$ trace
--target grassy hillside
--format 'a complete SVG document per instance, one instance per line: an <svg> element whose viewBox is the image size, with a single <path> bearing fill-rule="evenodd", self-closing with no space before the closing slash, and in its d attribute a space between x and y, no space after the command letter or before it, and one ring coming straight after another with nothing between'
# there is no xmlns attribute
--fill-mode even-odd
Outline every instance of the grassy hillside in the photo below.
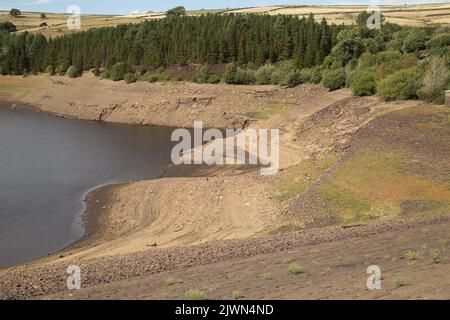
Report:
<svg viewBox="0 0 450 320"><path fill-rule="evenodd" d="M278 200L289 205L300 217L307 217L306 225L317 226L340 224L365 223L378 218L431 214L447 212L450 208L450 168L447 162L450 156L450 146L448 138L450 131L450 110L446 107L429 105L404 109L380 115L366 125L356 130L342 148L339 144L339 139L351 128L342 126L353 119L364 120L361 116L355 117L344 113L337 116L331 113L331 109L317 115L317 119L307 119L315 123L310 127L304 125L299 136L302 140L317 135L313 131L319 128L329 128L329 133L335 140L333 148L318 155L314 161L307 161L282 173L282 178L278 188ZM321 135L327 142L327 132Z"/></svg>

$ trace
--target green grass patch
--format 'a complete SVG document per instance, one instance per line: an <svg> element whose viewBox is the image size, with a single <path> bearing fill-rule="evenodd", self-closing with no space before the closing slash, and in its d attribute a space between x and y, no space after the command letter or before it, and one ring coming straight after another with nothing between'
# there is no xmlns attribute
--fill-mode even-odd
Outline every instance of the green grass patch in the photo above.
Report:
<svg viewBox="0 0 450 320"><path fill-rule="evenodd" d="M290 263L287 268L289 274L294 275L298 275L303 273L303 270L295 263Z"/></svg>
<svg viewBox="0 0 450 320"><path fill-rule="evenodd" d="M247 112L243 115L251 119L260 120L266 120L271 118L274 116L281 114L285 109L285 104L283 103L273 102L275 103L270 103L265 106L262 110Z"/></svg>
<svg viewBox="0 0 450 320"><path fill-rule="evenodd" d="M186 293L186 297L185 295L186 300L205 300L206 298L206 294L205 290L201 290L193 289Z"/></svg>
<svg viewBox="0 0 450 320"><path fill-rule="evenodd" d="M405 279L401 278L395 280L395 286L397 289L408 285L408 283Z"/></svg>

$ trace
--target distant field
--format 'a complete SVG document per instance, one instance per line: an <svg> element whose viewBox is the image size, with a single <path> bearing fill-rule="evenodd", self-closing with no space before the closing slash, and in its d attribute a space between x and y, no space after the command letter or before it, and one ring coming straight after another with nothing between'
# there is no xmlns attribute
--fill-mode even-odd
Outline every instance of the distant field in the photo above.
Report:
<svg viewBox="0 0 450 320"><path fill-rule="evenodd" d="M340 24L352 24L359 13L367 9L367 6L347 5L337 5L335 6L277 6L257 7L233 9L219 9L197 10L188 12L189 15L214 14L238 14L251 13L276 15L281 14L303 16L313 13L318 20L324 17L331 23ZM450 3L443 3L439 4L433 4L394 6L381 6L381 10L386 19L386 21L403 25L419 26L436 25L450 25ZM41 32L47 36L56 36L71 32L66 26L66 22L69 16L68 14L54 14L48 13L46 19L41 19L39 12L25 12L19 17L12 17L5 11L0 11L0 22L9 21L13 22L18 28L19 32L27 31L32 32ZM125 16L103 15L82 15L82 30L98 27L113 26L126 23L137 23L151 19L159 19L165 16L163 13L150 13ZM44 22L47 23L47 27L40 28L39 25Z"/></svg>

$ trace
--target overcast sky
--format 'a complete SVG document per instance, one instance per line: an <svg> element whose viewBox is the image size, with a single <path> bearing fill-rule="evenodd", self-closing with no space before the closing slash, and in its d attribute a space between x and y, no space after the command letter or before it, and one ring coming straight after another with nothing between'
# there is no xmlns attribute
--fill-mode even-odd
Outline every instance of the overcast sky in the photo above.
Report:
<svg viewBox="0 0 450 320"><path fill-rule="evenodd" d="M308 0L304 1L268 0L198 0L194 1L172 0L157 1L153 0L0 0L0 10L8 10L12 8L17 8L23 11L58 12L61 13L67 11L67 7L71 5L78 5L83 13L120 14L128 14L134 11L156 11L160 12L179 5L183 5L189 10L195 9L228 8L234 8L256 6L264 6L276 4L376 4L403 4L450 2L435 0L429 1L425 0L419 1L405 1L387 0L383 1L371 0Z"/></svg>

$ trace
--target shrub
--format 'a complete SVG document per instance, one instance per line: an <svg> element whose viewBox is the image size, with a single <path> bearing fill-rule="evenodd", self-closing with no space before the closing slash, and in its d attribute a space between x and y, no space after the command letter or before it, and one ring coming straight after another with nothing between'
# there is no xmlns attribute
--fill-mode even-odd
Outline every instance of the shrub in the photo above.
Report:
<svg viewBox="0 0 450 320"><path fill-rule="evenodd" d="M110 75L109 78L114 81L119 81L124 79L125 74L130 73L132 70L131 66L127 63L123 62L119 62L115 64L114 64L110 71Z"/></svg>
<svg viewBox="0 0 450 320"><path fill-rule="evenodd" d="M180 279L176 279L169 277L164 280L165 285L168 286L172 286L176 284L181 284L184 282Z"/></svg>
<svg viewBox="0 0 450 320"><path fill-rule="evenodd" d="M403 43L402 48L402 52L407 53L416 52L420 50L425 49L425 44L427 40L427 36L424 30L420 29L411 29L408 33Z"/></svg>
<svg viewBox="0 0 450 320"><path fill-rule="evenodd" d="M409 252L405 253L405 257L410 260L417 260L419 258L419 254L417 252L413 251L407 251Z"/></svg>
<svg viewBox="0 0 450 320"><path fill-rule="evenodd" d="M272 73L271 78L271 84L278 85L287 85L289 76L290 77L292 77L291 73L296 70L295 67L291 61L282 61L276 68Z"/></svg>
<svg viewBox="0 0 450 320"><path fill-rule="evenodd" d="M0 74L3 75L7 75L9 73L7 68L1 65L0 66Z"/></svg>
<svg viewBox="0 0 450 320"><path fill-rule="evenodd" d="M16 26L12 23L8 21L5 22L1 23L0 24L0 31L14 32L18 30L17 29Z"/></svg>
<svg viewBox="0 0 450 320"><path fill-rule="evenodd" d="M262 276L264 280L272 280L272 273L270 272L266 272L268 273L264 273Z"/></svg>
<svg viewBox="0 0 450 320"><path fill-rule="evenodd" d="M236 84L250 84L255 83L255 71L253 70L247 70L239 68L237 70L235 81Z"/></svg>
<svg viewBox="0 0 450 320"><path fill-rule="evenodd" d="M186 299L189 300L204 300L205 298L205 292L200 290L195 290L197 289L189 291L186 295Z"/></svg>
<svg viewBox="0 0 450 320"><path fill-rule="evenodd" d="M424 100L428 102L443 103L445 96L444 90L446 89L449 82L450 73L447 67L444 59L439 57L433 58L426 71L422 82L422 86L417 93L420 99Z"/></svg>
<svg viewBox="0 0 450 320"><path fill-rule="evenodd" d="M100 76L101 72L99 68L97 67L95 67L92 71L92 72L96 77Z"/></svg>
<svg viewBox="0 0 450 320"><path fill-rule="evenodd" d="M196 72L192 80L196 83L207 83L210 77L210 75L208 67L204 65L198 67Z"/></svg>
<svg viewBox="0 0 450 320"><path fill-rule="evenodd" d="M380 64L384 62L396 60L400 59L401 55L401 53L397 51L383 51L375 54L372 54L361 56L361 67L366 67L375 66Z"/></svg>
<svg viewBox="0 0 450 320"><path fill-rule="evenodd" d="M146 81L151 82L157 82L159 78L158 77L158 76L154 74L150 74L148 77L148 80Z"/></svg>
<svg viewBox="0 0 450 320"><path fill-rule="evenodd" d="M420 86L420 71L416 68L411 68L398 71L395 73L380 81L377 85L377 90L378 94L382 99L387 100L402 99L415 98L417 95L417 91Z"/></svg>
<svg viewBox="0 0 450 320"><path fill-rule="evenodd" d="M438 34L434 36L428 41L426 43L427 48L436 48L448 46L450 45L450 33L445 33L441 34Z"/></svg>
<svg viewBox="0 0 450 320"><path fill-rule="evenodd" d="M102 75L102 79L110 79L111 74L110 70L106 70Z"/></svg>
<svg viewBox="0 0 450 320"><path fill-rule="evenodd" d="M69 77L74 78L78 76L78 71L75 66L71 66L67 69L66 73Z"/></svg>
<svg viewBox="0 0 450 320"><path fill-rule="evenodd" d="M395 286L397 289L403 287L407 285L407 281L404 279L396 279L395 282Z"/></svg>
<svg viewBox="0 0 450 320"><path fill-rule="evenodd" d="M209 80L208 78L208 83L212 84L216 84L221 82L221 77L218 75L210 75Z"/></svg>
<svg viewBox="0 0 450 320"><path fill-rule="evenodd" d="M346 74L344 69L343 68L339 68L339 69L332 70L328 70L324 73L323 78L323 83L325 87L331 89L329 90L334 90L339 89L344 87L346 82Z"/></svg>
<svg viewBox="0 0 450 320"><path fill-rule="evenodd" d="M283 260L282 260L284 264L290 264L293 260L292 258L288 256L288 257L283 258Z"/></svg>
<svg viewBox="0 0 450 320"><path fill-rule="evenodd" d="M227 84L232 84L235 82L237 71L237 66L235 63L231 63L227 65L224 76L224 79Z"/></svg>
<svg viewBox="0 0 450 320"><path fill-rule="evenodd" d="M440 255L438 250L432 250L431 253L431 257L432 261L434 264L438 264L440 261Z"/></svg>
<svg viewBox="0 0 450 320"><path fill-rule="evenodd" d="M295 263L291 263L290 265L289 263L288 269L287 267L289 274L296 275L303 273L303 272L300 267L296 264Z"/></svg>
<svg viewBox="0 0 450 320"><path fill-rule="evenodd" d="M280 85L286 86L291 88L296 86L302 83L301 73L297 70L293 70L291 71L285 75L285 77L281 80Z"/></svg>
<svg viewBox="0 0 450 320"><path fill-rule="evenodd" d="M411 54L405 54L396 58L380 63L375 72L377 79L382 79L400 70L409 68L413 67L417 65L417 59L415 55Z"/></svg>
<svg viewBox="0 0 450 320"><path fill-rule="evenodd" d="M242 298L243 298L243 296L240 291L233 291L232 293L232 297L234 300L238 300Z"/></svg>
<svg viewBox="0 0 450 320"><path fill-rule="evenodd" d="M124 75L124 79L127 84L134 83L138 80L136 79L138 79L136 74L134 73L127 73Z"/></svg>
<svg viewBox="0 0 450 320"><path fill-rule="evenodd" d="M316 66L313 70L311 76L310 82L314 84L317 84L321 82L322 80L322 72L319 66Z"/></svg>
<svg viewBox="0 0 450 320"><path fill-rule="evenodd" d="M165 70L161 72L158 76L158 80L161 81L170 81L172 78L172 74L169 70Z"/></svg>
<svg viewBox="0 0 450 320"><path fill-rule="evenodd" d="M301 69L299 73L299 76L301 83L306 83L311 81L312 76L313 72L313 68L303 68L305 69Z"/></svg>
<svg viewBox="0 0 450 320"><path fill-rule="evenodd" d="M270 84L271 82L271 78L273 73L276 69L276 67L271 64L267 64L262 66L256 71L255 76L257 85L258 84Z"/></svg>
<svg viewBox="0 0 450 320"><path fill-rule="evenodd" d="M66 68L65 66L61 64L62 65L58 65L55 70L55 73L61 75L63 75L67 69Z"/></svg>
<svg viewBox="0 0 450 320"><path fill-rule="evenodd" d="M372 71L367 69L363 70L359 70L354 73L351 77L350 82L350 87L354 95L358 96L362 96L373 95L376 90L376 80L374 75Z"/></svg>
<svg viewBox="0 0 450 320"><path fill-rule="evenodd" d="M52 65L48 65L45 72L49 75L52 76L55 74L55 71Z"/></svg>
<svg viewBox="0 0 450 320"><path fill-rule="evenodd" d="M230 63L227 67L224 77L225 78L225 82L229 84L250 84L255 82L255 71L251 70L247 70L237 67L235 63Z"/></svg>

